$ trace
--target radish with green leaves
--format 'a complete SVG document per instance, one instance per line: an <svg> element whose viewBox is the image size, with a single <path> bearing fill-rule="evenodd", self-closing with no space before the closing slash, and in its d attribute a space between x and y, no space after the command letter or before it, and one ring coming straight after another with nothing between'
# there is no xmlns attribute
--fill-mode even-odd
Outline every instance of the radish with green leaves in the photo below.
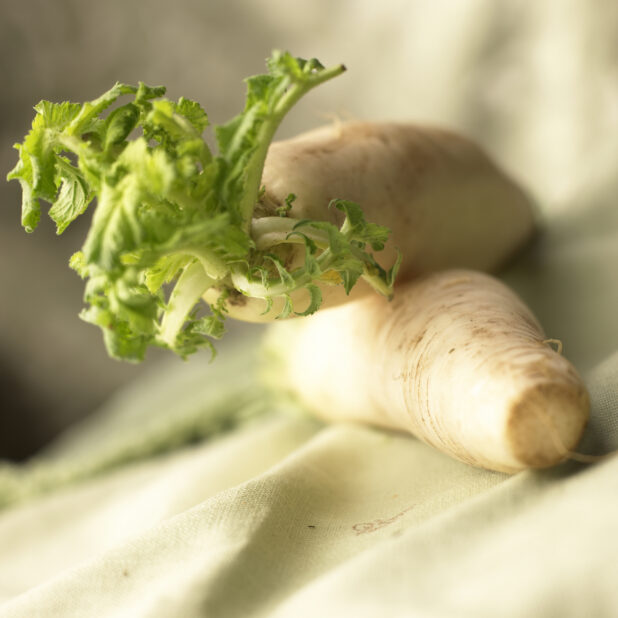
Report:
<svg viewBox="0 0 618 618"><path fill-rule="evenodd" d="M453 267L463 267L493 272L500 268L533 234L535 226L534 211L529 197L473 142L450 131L411 124L351 122L326 126L271 145L266 160L262 178L263 188L252 222L252 235L260 249L276 251L283 262L295 267L304 263L304 250L297 244L305 239L293 233L299 221L328 221L304 225L301 231L323 249L335 242L320 225L343 227L344 213L337 208L325 209L334 198L344 198L360 205L366 218L392 231L381 254L381 260L388 264L396 263L399 249L402 258L397 280L404 281L425 273ZM382 279L362 276L352 290L347 279L344 286L331 285L342 280L338 273L330 271L317 280L325 308L369 293L372 287L388 295ZM266 313L259 294L246 294L227 304L228 315L250 321L270 321L284 309L284 297L279 297ZM309 301L306 289L301 288L290 293L295 305L305 306ZM219 297L214 287L205 296L213 302Z"/></svg>
<svg viewBox="0 0 618 618"><path fill-rule="evenodd" d="M182 98L176 102L163 98L165 88L118 84L88 104L39 102L30 134L18 145L19 161L8 177L22 183L22 224L30 232L38 225L41 199L52 204L49 212L60 233L97 198L91 226L82 249L71 258L71 265L86 281L83 319L101 327L110 356L139 362L150 345L168 348L184 357L223 335L225 316L256 322L307 314L373 290L390 298L398 268L402 280L452 265L494 270L533 233L534 219L529 198L472 143L449 132L395 124L365 124L333 125L285 142L271 143L282 118L305 93L345 71L342 65L326 68L315 59L307 61L276 51L268 60L268 73L249 78L245 111L215 130L218 153L213 153L202 135L210 122L199 104Z"/></svg>
<svg viewBox="0 0 618 618"><path fill-rule="evenodd" d="M222 336L226 316L256 322L313 314L321 307L329 308L305 320L286 320L273 327L269 346L279 360L275 365L278 384L324 418L362 421L411 432L455 457L473 464L505 471L557 463L577 441L587 418L587 394L573 367L547 344L539 324L522 302L498 281L477 271L496 271L535 232L535 218L530 198L474 143L450 131L399 123L334 123L285 141L272 142L282 118L306 92L344 72L342 65L329 68L276 51L268 60L268 73L249 78L245 111L214 130L218 152L213 154L202 135L210 122L200 105L187 99L167 100L162 87L117 85L88 104L39 102L30 134L17 147L21 158L7 178L19 180L23 190L22 225L30 232L38 225L41 199L52 204L49 213L60 233L96 199L97 203L84 245L71 259L71 266L86 280L84 319L101 327L110 356L139 362L150 345L167 348L184 357Z"/></svg>

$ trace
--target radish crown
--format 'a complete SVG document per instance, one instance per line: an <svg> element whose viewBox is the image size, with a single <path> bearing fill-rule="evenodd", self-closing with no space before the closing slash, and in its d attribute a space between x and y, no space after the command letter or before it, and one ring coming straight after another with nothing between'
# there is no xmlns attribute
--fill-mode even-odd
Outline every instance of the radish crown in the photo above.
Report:
<svg viewBox="0 0 618 618"><path fill-rule="evenodd" d="M382 250L389 230L365 221L359 205L338 199L331 204L346 215L340 229L327 222L290 219L289 210L295 196L291 195L276 217L253 220L253 211L260 198L262 171L268 147L283 117L308 90L344 72L343 65L325 69L316 59L306 61L276 50L268 60L268 73L248 78L245 110L223 126L214 127L218 152L213 154L202 136L210 121L198 103L182 98L176 102L163 98L165 88L116 84L99 98L83 104L39 102L30 133L16 147L21 157L7 178L19 180L23 190L22 225L31 233L40 221L40 199L50 203L49 215L55 222L59 234L97 198L91 226L82 249L71 258L70 264L86 281L84 319L101 327L110 356L140 362L149 345L167 347L183 357L203 347L214 349L212 342L224 333L225 301L232 293L265 299L267 311L274 297L284 297L283 318L294 312L305 315L315 312L322 303L317 281L343 285L348 292L361 276L382 294L390 295L398 264L384 271L370 252ZM275 246L290 243L304 244L304 264L289 269ZM302 310L291 305L290 294L301 287L309 290L311 303ZM221 291L220 301L210 306L201 298L211 286Z"/></svg>

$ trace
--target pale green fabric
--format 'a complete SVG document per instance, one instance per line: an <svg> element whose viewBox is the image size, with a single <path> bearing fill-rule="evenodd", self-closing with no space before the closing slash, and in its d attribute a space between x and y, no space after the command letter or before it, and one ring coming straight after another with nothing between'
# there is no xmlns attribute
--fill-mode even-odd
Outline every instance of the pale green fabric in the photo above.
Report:
<svg viewBox="0 0 618 618"><path fill-rule="evenodd" d="M6 511L0 518L0 595L9 602L0 607L0 616L218 616L565 616L613 616L618 606L616 582L618 555L615 527L618 516L618 457L586 468L569 463L552 470L508 476L476 469L450 459L411 438L355 426L321 427L303 417L281 414L256 419L226 436L135 464ZM618 354L601 365L589 377L594 414L589 440L602 440L605 448L618 448L618 425L615 418Z"/></svg>
<svg viewBox="0 0 618 618"><path fill-rule="evenodd" d="M264 389L254 371L260 359L257 343L259 331L247 335L237 342L232 337L212 365L204 356L188 362L170 362L165 368L152 371L142 380L119 392L96 414L64 434L24 467L0 462L0 506L20 502L38 494L91 477L133 461L167 452L179 447L229 430L255 416L271 411L273 405L271 396Z"/></svg>
<svg viewBox="0 0 618 618"><path fill-rule="evenodd" d="M159 368L116 396L86 424L76 428L30 466L0 470L0 617L191 618L315 617L422 618L614 618L618 613L618 456L588 466L570 462L552 469L509 476L474 468L445 457L411 437L355 425L323 426L266 394L257 381L260 329L249 329L221 348L221 358L210 366L199 360ZM467 126L524 177L537 197L547 231L501 276L531 305L550 337L562 340L565 354L582 372L591 395L592 417L580 451L601 454L618 449L618 185L618 148L609 128L616 123L615 39L616 9L603 14L600 3L581 0L513 3L497 12L487 0L469 1L467 10L445 19L438 13L458 3L396 2L375 17L364 3L341 3L341 24L351 21L367 34L355 71L371 66L379 47L381 67L393 66L376 77L382 88L351 81L356 114L386 105L384 115L405 117L413 94L417 113ZM398 71L411 63L416 72L401 88L411 97L386 97L386 84L398 83ZM296 10L296 3L262 2L263 9ZM298 40L310 43L316 37L297 25ZM436 39L451 50L441 54L434 49ZM393 11L400 15L401 27L393 23ZM553 64L550 59L566 57L569 62ZM456 81L464 72L471 82Z"/></svg>

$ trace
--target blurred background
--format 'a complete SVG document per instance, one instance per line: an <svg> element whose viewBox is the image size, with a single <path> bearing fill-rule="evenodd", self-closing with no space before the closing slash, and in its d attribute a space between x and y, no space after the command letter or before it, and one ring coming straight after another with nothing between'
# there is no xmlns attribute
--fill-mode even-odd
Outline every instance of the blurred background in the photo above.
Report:
<svg viewBox="0 0 618 618"><path fill-rule="evenodd" d="M594 199L615 211L618 110L618 4L612 0L380 0L254 0L96 1L90 0L0 0L0 73L4 82L0 105L0 167L3 177L15 164L16 154L12 147L28 130L38 100L92 100L116 81L166 84L170 98L183 96L200 101L216 124L239 112L244 100L243 77L264 71L264 60L273 48L284 48L301 57L318 57L324 64L345 63L350 70L342 77L310 94L283 124L279 136L286 137L337 117L376 120L394 119L438 124L460 130L477 140L532 192L546 216L585 209L590 187L605 187ZM24 459L64 429L89 414L119 388L163 363L181 362L153 353L141 367L108 360L98 330L78 320L83 284L66 265L71 254L82 244L88 224L85 216L59 237L45 215L37 232L28 236L20 227L20 187L1 180L0 191L0 458ZM570 342L584 364L592 362L584 337ZM232 335L241 336L248 327L230 323ZM617 342L609 337L608 350Z"/></svg>

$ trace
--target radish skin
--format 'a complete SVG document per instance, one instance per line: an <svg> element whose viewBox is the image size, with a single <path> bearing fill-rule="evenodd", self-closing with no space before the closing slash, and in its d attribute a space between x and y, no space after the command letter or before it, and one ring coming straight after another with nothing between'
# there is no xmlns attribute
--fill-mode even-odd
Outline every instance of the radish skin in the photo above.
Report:
<svg viewBox="0 0 618 618"><path fill-rule="evenodd" d="M511 473L524 469L551 466L563 460L580 439L589 414L589 401L585 386L572 365L551 346L535 316L511 290L492 276L473 271L457 270L432 274L398 288L391 303L375 295L302 319L272 325L266 346L276 355L277 383L281 384L307 408L327 421L358 421L412 433L425 442L462 461L493 470Z"/></svg>
<svg viewBox="0 0 618 618"><path fill-rule="evenodd" d="M339 198L358 202L367 220L387 227L393 232L379 260L386 269L396 260L396 247L403 254L398 280L402 282L423 274L449 268L465 268L495 272L531 237L535 229L534 207L529 197L472 141L449 131L409 124L356 122L330 125L302 134L292 139L271 144L262 176L264 191L254 213L251 236L261 249L270 243L288 265L301 264L304 253L304 247L286 241L286 234L276 230L286 223L276 216L290 194L296 195L287 217L294 219L327 220L339 226L343 219L342 212L327 207L332 199ZM253 322L272 321L282 310L283 298L275 298L271 311L264 313L265 302L258 298L248 298L239 294L228 298L226 309L230 317ZM318 282L323 296L323 308L361 297L373 290L361 279L347 297L342 286L328 285L333 282ZM292 293L295 311L302 311L310 300L305 289ZM219 293L215 287L203 296L211 304L216 303Z"/></svg>

